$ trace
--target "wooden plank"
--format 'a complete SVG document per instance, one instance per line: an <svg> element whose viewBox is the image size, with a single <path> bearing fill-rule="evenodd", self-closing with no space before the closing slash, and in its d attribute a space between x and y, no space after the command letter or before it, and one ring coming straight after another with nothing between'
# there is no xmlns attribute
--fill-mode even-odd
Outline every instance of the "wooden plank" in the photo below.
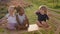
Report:
<svg viewBox="0 0 60 34"><path fill-rule="evenodd" d="M37 24L31 24L30 26L29 24L28 32L33 31L35 31L40 29L42 29L38 27Z"/></svg>

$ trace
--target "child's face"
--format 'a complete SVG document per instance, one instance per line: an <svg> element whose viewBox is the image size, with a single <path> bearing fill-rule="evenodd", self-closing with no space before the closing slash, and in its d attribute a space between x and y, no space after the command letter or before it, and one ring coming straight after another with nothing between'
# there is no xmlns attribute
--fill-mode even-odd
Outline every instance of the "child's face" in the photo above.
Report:
<svg viewBox="0 0 60 34"><path fill-rule="evenodd" d="M44 10L42 9L40 9L40 13L43 14L44 14Z"/></svg>
<svg viewBox="0 0 60 34"><path fill-rule="evenodd" d="M22 9L19 10L21 11L17 12L22 15L23 13L24 15L24 10Z"/></svg>
<svg viewBox="0 0 60 34"><path fill-rule="evenodd" d="M9 13L11 14L15 13L15 12L14 8L10 8Z"/></svg>

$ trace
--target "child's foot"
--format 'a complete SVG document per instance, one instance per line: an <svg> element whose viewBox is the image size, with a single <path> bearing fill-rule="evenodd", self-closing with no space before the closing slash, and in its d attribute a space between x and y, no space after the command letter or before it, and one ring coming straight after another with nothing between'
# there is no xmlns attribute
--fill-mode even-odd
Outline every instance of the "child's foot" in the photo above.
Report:
<svg viewBox="0 0 60 34"><path fill-rule="evenodd" d="M41 27L43 26L39 26L37 27Z"/></svg>
<svg viewBox="0 0 60 34"><path fill-rule="evenodd" d="M51 29L51 26L48 27L46 29L50 30L48 29Z"/></svg>
<svg viewBox="0 0 60 34"><path fill-rule="evenodd" d="M28 30L28 28L25 28L25 30Z"/></svg>

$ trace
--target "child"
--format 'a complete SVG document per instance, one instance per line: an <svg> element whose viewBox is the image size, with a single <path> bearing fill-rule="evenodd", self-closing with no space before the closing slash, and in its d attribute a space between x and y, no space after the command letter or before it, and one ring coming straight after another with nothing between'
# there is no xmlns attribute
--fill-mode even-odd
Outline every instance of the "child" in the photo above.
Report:
<svg viewBox="0 0 60 34"><path fill-rule="evenodd" d="M8 13L3 19L6 21L7 20L6 28L10 30L15 30L16 28L15 27L17 22L16 19L15 11L15 7L14 6L10 6L8 9Z"/></svg>
<svg viewBox="0 0 60 34"><path fill-rule="evenodd" d="M37 10L36 14L38 17L37 25L40 27L49 27L46 21L47 20L49 20L49 18L47 14L47 7L43 5L44 6L40 6L38 12Z"/></svg>
<svg viewBox="0 0 60 34"><path fill-rule="evenodd" d="M29 25L29 22L27 17L25 13L23 8L19 6L18 6L16 10L17 10L17 15L16 17L18 24L17 28L18 30L21 29L19 30L24 29L28 29Z"/></svg>

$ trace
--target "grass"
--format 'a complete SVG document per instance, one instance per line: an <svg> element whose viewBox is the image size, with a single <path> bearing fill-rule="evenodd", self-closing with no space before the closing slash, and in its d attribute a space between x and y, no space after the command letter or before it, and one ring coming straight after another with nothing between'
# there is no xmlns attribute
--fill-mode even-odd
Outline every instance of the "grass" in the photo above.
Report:
<svg viewBox="0 0 60 34"><path fill-rule="evenodd" d="M53 1L51 0L25 0L32 3L32 7L29 7L25 8L25 11L28 17L30 25L31 24L32 24L36 23L37 17L35 13L34 12L39 9L39 6L42 5L46 5L51 8L58 9L60 9L59 7L55 8L54 8L56 3L55 2L53 6ZM54 30L55 26L50 20L49 23L52 27L52 29L47 31L45 30L39 30L43 33L41 34L46 34L48 31L48 34L54 34ZM4 9L1 9L0 12L1 12L0 15L1 13L0 18L4 16L7 12L7 8L6 10L4 6ZM24 32L26 33L22 33L25 34L33 34L30 32ZM0 28L0 32L3 32L5 30L1 29ZM34 34L38 34L40 33L36 31ZM60 14L59 12L55 12L59 14ZM59 1L59 5L60 7L60 3ZM58 17L57 16L57 18L58 18Z"/></svg>
<svg viewBox="0 0 60 34"><path fill-rule="evenodd" d="M59 14L60 14L60 12L54 11L55 12Z"/></svg>
<svg viewBox="0 0 60 34"><path fill-rule="evenodd" d="M34 6L34 7L29 8L25 9L26 13L31 24L34 23L36 23L36 18L37 20L36 14L33 12L35 12L37 7Z"/></svg>

